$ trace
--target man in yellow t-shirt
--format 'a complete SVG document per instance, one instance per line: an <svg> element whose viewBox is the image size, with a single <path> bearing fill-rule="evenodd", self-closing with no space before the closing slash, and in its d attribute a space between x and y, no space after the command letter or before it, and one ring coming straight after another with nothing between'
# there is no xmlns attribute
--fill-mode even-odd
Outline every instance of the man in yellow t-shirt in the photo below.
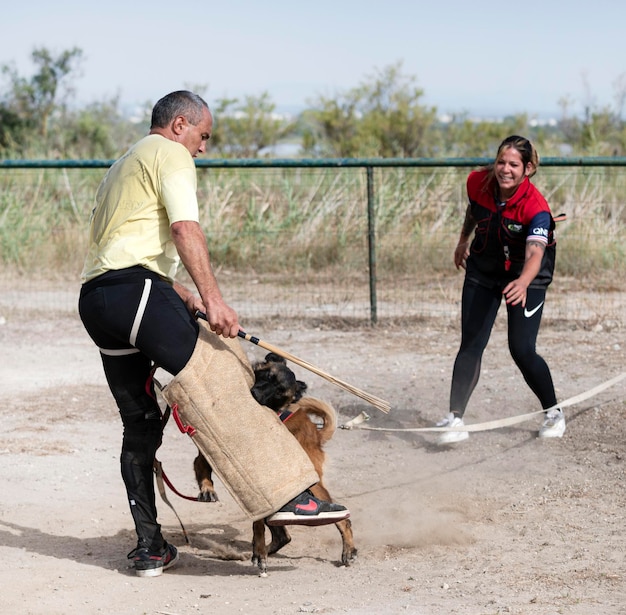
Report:
<svg viewBox="0 0 626 615"><path fill-rule="evenodd" d="M157 576L177 561L177 549L164 540L157 519L153 478L153 462L162 437L162 416L151 385L145 390L154 364L176 376L188 364L198 340L199 328L194 316L198 310L205 313L211 330L225 338L236 338L240 329L237 314L224 300L212 269L206 240L199 223L194 156L206 152L206 144L211 135L213 120L206 102L193 92L177 91L164 96L153 108L150 134L138 142L110 168L98 189L91 218L88 251L82 274L79 313L86 330L99 348L108 384L119 409L124 429L121 456L121 469L138 538L137 546L129 555L138 576ZM316 525L335 522L350 515L345 507L318 500L305 491L278 511L285 523ZM197 288L193 291L175 281L175 272L181 261Z"/></svg>
<svg viewBox="0 0 626 615"><path fill-rule="evenodd" d="M144 138L126 153L109 171L97 192L90 234L89 249L82 278L86 282L110 270L118 270L137 265L144 267L173 282L180 258L169 232L170 224L185 221L198 222L198 206L196 198L196 170L191 156L185 147L156 133Z"/></svg>

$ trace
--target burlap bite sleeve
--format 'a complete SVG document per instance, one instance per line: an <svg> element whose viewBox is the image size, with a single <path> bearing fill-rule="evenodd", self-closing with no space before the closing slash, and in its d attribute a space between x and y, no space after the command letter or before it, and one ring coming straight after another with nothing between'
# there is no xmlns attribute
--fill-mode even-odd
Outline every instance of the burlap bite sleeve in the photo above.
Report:
<svg viewBox="0 0 626 615"><path fill-rule="evenodd" d="M175 405L183 422L196 430L191 437L230 493L249 517L254 520L266 517L277 510L294 497L318 481L319 477L306 453L272 410L258 404L249 392L254 380L254 373L238 339L227 339L214 334L203 321L199 321L200 333L194 352L186 366L163 390L163 396L173 409Z"/></svg>

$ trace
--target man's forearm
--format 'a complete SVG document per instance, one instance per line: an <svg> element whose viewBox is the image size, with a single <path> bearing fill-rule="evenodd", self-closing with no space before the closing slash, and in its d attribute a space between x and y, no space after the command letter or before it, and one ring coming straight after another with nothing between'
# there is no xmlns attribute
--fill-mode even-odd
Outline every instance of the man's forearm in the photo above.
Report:
<svg viewBox="0 0 626 615"><path fill-rule="evenodd" d="M172 238L182 262L193 281L201 297L206 304L213 297L221 297L221 293L211 266L208 248L205 237L199 224L191 221L181 221L171 225Z"/></svg>

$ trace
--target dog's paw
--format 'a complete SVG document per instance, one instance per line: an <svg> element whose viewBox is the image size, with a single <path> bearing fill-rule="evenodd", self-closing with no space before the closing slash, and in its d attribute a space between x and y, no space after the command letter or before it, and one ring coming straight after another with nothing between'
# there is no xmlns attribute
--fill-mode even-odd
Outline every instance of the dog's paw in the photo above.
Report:
<svg viewBox="0 0 626 615"><path fill-rule="evenodd" d="M200 502L207 503L218 502L219 500L217 493L214 491L200 491L196 499Z"/></svg>
<svg viewBox="0 0 626 615"><path fill-rule="evenodd" d="M267 558L261 556L257 554L253 554L251 560L252 564L258 568L259 572L259 576L264 578L267 577Z"/></svg>
<svg viewBox="0 0 626 615"><path fill-rule="evenodd" d="M343 552L342 555L341 565L345 566L349 566L355 562L357 558L357 548L353 548Z"/></svg>

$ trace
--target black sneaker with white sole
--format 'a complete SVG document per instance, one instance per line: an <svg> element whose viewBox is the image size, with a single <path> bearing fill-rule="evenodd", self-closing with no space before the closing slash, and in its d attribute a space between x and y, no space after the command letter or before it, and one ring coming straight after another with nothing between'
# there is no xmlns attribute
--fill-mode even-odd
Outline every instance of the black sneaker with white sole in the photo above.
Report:
<svg viewBox="0 0 626 615"><path fill-rule="evenodd" d="M342 520L350 517L350 513L347 508L341 505L321 500L312 495L308 490L300 494L275 513L269 516L266 520L267 525L272 526L297 525L315 526L335 523Z"/></svg>
<svg viewBox="0 0 626 615"><path fill-rule="evenodd" d="M128 554L128 559L132 560L137 576L144 577L152 577L161 575L163 571L173 566L178 560L178 551L172 544L165 543L162 550L158 551L152 551L144 547L137 547Z"/></svg>

